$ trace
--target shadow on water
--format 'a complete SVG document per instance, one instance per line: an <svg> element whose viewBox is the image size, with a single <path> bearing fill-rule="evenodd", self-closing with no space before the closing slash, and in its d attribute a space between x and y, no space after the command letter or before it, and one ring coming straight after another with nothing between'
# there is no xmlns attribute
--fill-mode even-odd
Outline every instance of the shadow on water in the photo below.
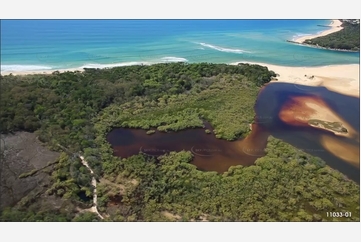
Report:
<svg viewBox="0 0 361 242"><path fill-rule="evenodd" d="M147 135L145 130L120 128L114 129L107 135L107 140L112 145L115 156L126 157L141 153L153 156L158 156L168 152L185 150L193 152L194 158L192 162L199 170L209 171L226 172L230 166L241 165L247 166L253 164L257 158L264 156L264 150L267 144L267 139L269 135L276 137L309 154L322 158L327 164L343 173L351 179L359 183L360 176L359 159L356 166L351 164L324 147L321 141L321 137L330 139L339 146L346 144L357 146L357 149L349 152L356 152L359 158L359 143L346 137L337 136L328 131L318 129L308 126L293 126L282 121L278 115L282 107L296 97L320 97L335 112L345 120L359 133L359 99L332 92L323 87L312 87L283 83L271 83L263 87L260 92L255 106L256 118L255 123L252 127L252 132L247 138L231 142L224 140L218 139L212 134L207 134L204 129L199 128L167 133L157 132L151 135ZM207 129L213 130L209 123L205 123Z"/></svg>

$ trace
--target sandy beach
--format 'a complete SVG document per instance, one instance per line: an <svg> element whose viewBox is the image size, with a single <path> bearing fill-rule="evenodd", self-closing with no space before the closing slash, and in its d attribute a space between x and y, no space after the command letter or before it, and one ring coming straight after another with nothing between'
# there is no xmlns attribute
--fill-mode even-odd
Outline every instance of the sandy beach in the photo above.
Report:
<svg viewBox="0 0 361 242"><path fill-rule="evenodd" d="M339 20L332 20L331 24L329 26L332 28L327 30L326 30L318 34L312 35L303 36L299 38L292 40L295 42L299 43L303 43L305 40L323 36L339 31L343 29L343 27L341 27L342 22Z"/></svg>
<svg viewBox="0 0 361 242"><path fill-rule="evenodd" d="M249 62L239 62L231 64L245 63L262 65L268 67L268 69L273 71L279 75L276 80L270 82L282 82L298 84L308 86L323 86L332 91L340 93L346 95L357 97L359 98L359 91L360 81L359 68L359 64L335 65L315 67L293 67L281 66L263 63Z"/></svg>
<svg viewBox="0 0 361 242"><path fill-rule="evenodd" d="M70 71L70 72L79 71L84 71L83 69L79 68L71 68L73 69L68 69L50 70L41 70L23 71L1 71L1 75L9 75L11 74L15 76L18 75L26 75L43 74L51 74L56 71L61 72L59 73Z"/></svg>

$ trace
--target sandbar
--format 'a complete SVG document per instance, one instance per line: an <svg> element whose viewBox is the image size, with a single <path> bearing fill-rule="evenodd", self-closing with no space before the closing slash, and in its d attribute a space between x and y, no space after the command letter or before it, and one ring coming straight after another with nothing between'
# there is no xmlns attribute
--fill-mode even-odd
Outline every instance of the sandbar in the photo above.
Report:
<svg viewBox="0 0 361 242"><path fill-rule="evenodd" d="M279 118L285 122L297 126L312 126L316 128L324 129L332 132L336 135L343 136L347 137L359 142L359 133L345 120L339 115L323 101L320 97L315 97L302 96L298 97L294 97L286 104L282 107L279 113ZM331 129L324 127L320 126L316 127L308 122L311 120L316 120L321 122L336 122L340 124L347 129L347 133L340 132L335 129Z"/></svg>

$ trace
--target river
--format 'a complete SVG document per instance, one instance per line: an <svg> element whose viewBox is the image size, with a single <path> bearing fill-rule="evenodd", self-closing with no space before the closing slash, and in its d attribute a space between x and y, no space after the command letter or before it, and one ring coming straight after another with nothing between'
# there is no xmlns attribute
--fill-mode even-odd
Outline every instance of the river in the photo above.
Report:
<svg viewBox="0 0 361 242"><path fill-rule="evenodd" d="M172 151L189 150L195 155L192 162L199 170L223 172L227 171L229 167L236 165L252 165L256 159L263 156L269 134L276 137L307 153L321 158L331 167L338 170L351 179L359 183L360 175L359 163L360 151L359 146L360 108L359 99L330 91L323 87L313 87L284 83L269 83L260 90L255 106L256 118L250 135L245 138L231 142L215 138L214 134L206 134L204 129L190 129L177 132L171 132L165 133L157 132L151 135L147 135L145 130L118 128L112 130L107 136L107 140L113 147L114 155L122 157L128 157L142 152L148 155L157 156ZM291 102L293 97L321 98L332 110L349 123L358 134L357 140L346 137L338 136L329 131L314 128L310 126L289 124L281 120L279 116L280 111L287 103ZM205 123L207 129L213 130L209 123Z"/></svg>

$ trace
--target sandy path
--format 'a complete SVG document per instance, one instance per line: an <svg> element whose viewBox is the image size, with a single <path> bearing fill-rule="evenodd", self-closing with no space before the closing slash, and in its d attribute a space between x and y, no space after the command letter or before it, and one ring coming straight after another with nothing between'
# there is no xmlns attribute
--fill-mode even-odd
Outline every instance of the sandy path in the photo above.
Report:
<svg viewBox="0 0 361 242"><path fill-rule="evenodd" d="M303 36L293 40L293 41L298 43L302 43L306 40L308 39L312 39L318 37L324 36L332 33L337 32L343 29L343 27L341 27L342 22L339 20L333 20L329 26L331 27L331 29L326 30L318 34Z"/></svg>
<svg viewBox="0 0 361 242"><path fill-rule="evenodd" d="M90 172L92 175L92 185L94 186L93 197L93 205L90 210L90 211L95 213L100 217L98 218L104 219L102 215L98 212L97 205L97 189L96 191L97 184L96 179L95 179L93 170L90 167L87 162L84 158L83 156L79 155L79 157L82 161L82 164L86 167L87 167Z"/></svg>

